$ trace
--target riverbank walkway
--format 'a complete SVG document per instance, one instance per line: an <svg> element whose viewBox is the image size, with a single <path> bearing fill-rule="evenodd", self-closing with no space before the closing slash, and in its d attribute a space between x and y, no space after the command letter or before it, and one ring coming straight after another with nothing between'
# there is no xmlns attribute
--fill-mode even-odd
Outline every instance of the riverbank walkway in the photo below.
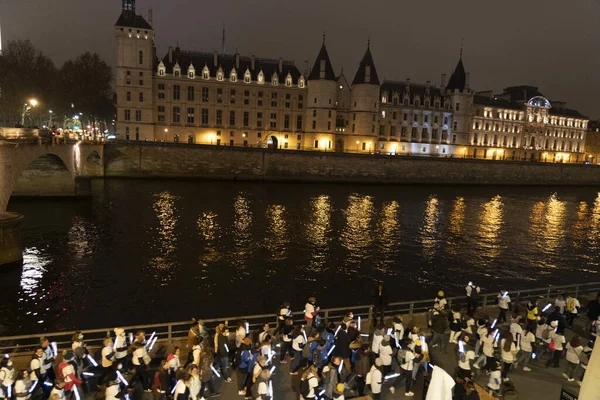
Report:
<svg viewBox="0 0 600 400"><path fill-rule="evenodd" d="M532 360L530 364L531 372L525 372L520 368L511 371L509 376L519 394L519 399L533 400L560 399L562 389L577 399L579 388L577 381L569 382L563 377L567 364L563 356L559 368L549 368L545 367L547 356L540 360ZM553 301L558 294L571 293L579 299L583 307L600 292L600 282L518 291L512 291L513 305L519 304L522 311L528 300L536 301L540 308ZM151 354L155 362L167 356L176 345L182 349L182 364L188 351L186 345L190 322L178 322L165 324L124 327L127 332L143 330L148 334L155 331L158 338L157 344ZM59 350L70 347L70 338L74 332L58 332L39 335L0 337L0 352L9 354L17 368L25 367L31 359L32 350L39 342L40 335L57 342ZM407 333L414 326L421 327L429 343L429 339L425 311L432 306L433 300L391 303L386 312L386 317L400 314L404 315L404 323ZM275 372L272 377L273 387L273 400L295 400L299 398L300 375L290 375L290 363L280 363L279 357L274 357ZM369 305L352 307L320 310L326 320L339 323L348 311L352 311L355 317L363 317L362 332L371 339L374 329L369 322L373 316L373 308ZM449 344L444 355L438 347L430 348L431 363L443 369L454 377L457 367L457 345ZM256 330L267 322L274 328L275 316L271 314L208 320L204 321L206 327L210 329L219 322L227 321L248 320L251 330ZM112 334L112 328L82 331L88 348L93 355L105 337ZM237 373L233 372L231 384L217 380L216 389L224 399L243 399L238 393ZM588 323L585 313L580 312L573 324L565 333L567 343L575 334L588 339ZM497 294L482 294L482 306L477 312L475 319L488 316L492 321L498 314L497 307L489 305ZM392 394L385 384L381 399L405 399L404 384L396 383L396 392ZM419 374L413 389L415 399L425 399L423 375ZM104 394L101 386L97 391L84 394L84 400L104 398ZM450 307L464 307L465 297L447 298ZM475 377L475 382L484 388L487 384L488 378L485 373L478 373ZM146 398L143 393L131 393L131 400ZM301 324L303 312L293 314L294 320ZM348 390L345 394L345 398L357 398L356 393ZM580 379L583 371L579 366L575 378ZM501 330L508 331L508 324L497 326ZM368 388L366 394L371 394Z"/></svg>

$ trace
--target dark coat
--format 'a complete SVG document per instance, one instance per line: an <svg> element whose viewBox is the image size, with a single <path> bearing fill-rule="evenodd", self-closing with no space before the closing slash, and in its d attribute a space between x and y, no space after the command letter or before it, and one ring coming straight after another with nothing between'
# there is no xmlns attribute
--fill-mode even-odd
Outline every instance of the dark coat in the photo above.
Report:
<svg viewBox="0 0 600 400"><path fill-rule="evenodd" d="M335 345L334 354L342 358L351 358L351 352L350 347L351 341L346 331L340 330L334 341Z"/></svg>

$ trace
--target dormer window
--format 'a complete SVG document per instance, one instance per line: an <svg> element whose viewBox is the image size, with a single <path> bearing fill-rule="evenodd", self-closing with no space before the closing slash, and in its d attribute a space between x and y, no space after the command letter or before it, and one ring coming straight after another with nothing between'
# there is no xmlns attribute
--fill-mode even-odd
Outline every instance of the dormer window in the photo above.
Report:
<svg viewBox="0 0 600 400"><path fill-rule="evenodd" d="M166 72L166 69L163 62L161 61L158 66L158 67L157 71L159 76L165 76Z"/></svg>
<svg viewBox="0 0 600 400"><path fill-rule="evenodd" d="M278 76L277 73L274 73L271 79L271 82L273 86L277 86L279 82L278 80Z"/></svg>
<svg viewBox="0 0 600 400"><path fill-rule="evenodd" d="M258 83L260 84L264 84L264 74L261 69L258 75Z"/></svg>
<svg viewBox="0 0 600 400"><path fill-rule="evenodd" d="M180 77L181 75L181 69L178 63L176 63L173 69L173 75L176 77Z"/></svg>
<svg viewBox="0 0 600 400"><path fill-rule="evenodd" d="M196 75L194 66L191 63L188 69L188 73L187 74L189 79L195 79L195 77Z"/></svg>
<svg viewBox="0 0 600 400"><path fill-rule="evenodd" d="M237 73L234 68L234 70L231 71L230 77L230 81L233 82L237 82Z"/></svg>
<svg viewBox="0 0 600 400"><path fill-rule="evenodd" d="M222 70L220 67L219 70L217 72L217 81L223 81L224 77L223 75L224 75Z"/></svg>
<svg viewBox="0 0 600 400"><path fill-rule="evenodd" d="M209 69L206 65L203 69L202 74L202 78L206 80L208 80L210 75Z"/></svg>
<svg viewBox="0 0 600 400"><path fill-rule="evenodd" d="M287 75L285 83L287 87L291 87L292 85L292 78L290 74L288 72L288 75Z"/></svg>
<svg viewBox="0 0 600 400"><path fill-rule="evenodd" d="M298 84L299 88L304 88L305 86L305 82L304 77L300 77Z"/></svg>
<svg viewBox="0 0 600 400"><path fill-rule="evenodd" d="M251 83L251 74L249 70L247 69L244 75L244 82L247 83Z"/></svg>

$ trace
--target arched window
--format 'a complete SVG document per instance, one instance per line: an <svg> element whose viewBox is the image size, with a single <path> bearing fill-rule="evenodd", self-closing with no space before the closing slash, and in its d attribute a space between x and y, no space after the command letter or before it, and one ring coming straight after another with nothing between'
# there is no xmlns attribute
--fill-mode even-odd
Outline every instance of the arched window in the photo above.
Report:
<svg viewBox="0 0 600 400"><path fill-rule="evenodd" d="M195 79L195 69L193 65L191 63L188 69L188 78L193 79Z"/></svg>
<svg viewBox="0 0 600 400"><path fill-rule="evenodd" d="M271 82L273 86L277 86L279 82L277 73L275 73L272 75Z"/></svg>
<svg viewBox="0 0 600 400"><path fill-rule="evenodd" d="M176 63L173 69L173 75L176 77L180 77L181 73L181 69L178 63Z"/></svg>
<svg viewBox="0 0 600 400"><path fill-rule="evenodd" d="M208 68L205 64L205 68L204 66L202 74L203 79L208 80L210 76L210 73Z"/></svg>
<svg viewBox="0 0 600 400"><path fill-rule="evenodd" d="M251 74L249 70L247 69L244 75L244 82L247 83L251 83Z"/></svg>
<svg viewBox="0 0 600 400"><path fill-rule="evenodd" d="M233 82L237 82L237 73L234 68L234 70L231 71L230 77L230 81Z"/></svg>
<svg viewBox="0 0 600 400"><path fill-rule="evenodd" d="M285 80L286 87L291 87L292 85L292 78L290 74L288 73L287 77L286 78L286 82Z"/></svg>
<svg viewBox="0 0 600 400"><path fill-rule="evenodd" d="M158 66L158 75L161 76L165 76L166 70L166 69L162 61L161 61Z"/></svg>
<svg viewBox="0 0 600 400"><path fill-rule="evenodd" d="M224 75L222 70L220 67L219 70L217 72L217 81L223 81L224 77L223 75Z"/></svg>
<svg viewBox="0 0 600 400"><path fill-rule="evenodd" d="M304 88L305 84L305 82L304 77L300 77L300 80L299 78L298 84L299 88Z"/></svg>

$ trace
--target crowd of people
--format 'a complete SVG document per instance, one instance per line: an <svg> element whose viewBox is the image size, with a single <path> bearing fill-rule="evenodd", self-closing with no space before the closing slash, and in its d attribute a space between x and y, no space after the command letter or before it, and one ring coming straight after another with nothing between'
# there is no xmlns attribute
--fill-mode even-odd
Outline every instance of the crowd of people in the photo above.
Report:
<svg viewBox="0 0 600 400"><path fill-rule="evenodd" d="M432 373L438 358L456 356L456 369L448 372L456 379L454 398L460 400L479 399L475 381L485 380L490 394L508 399L518 397L509 375L518 368L528 373L533 363L550 368L560 368L562 358L566 360L564 374L565 380L581 382L596 336L600 334L600 295L587 306L587 326L590 336L586 340L576 335L566 341L565 331L583 310L576 296L566 294L547 304L513 304L509 292L502 290L497 295L498 313L491 317L480 309L480 288L469 282L466 288L466 311L455 305L451 308L442 291L438 292L425 323L405 322L403 316L386 313L388 298L383 284L378 284L373 296L374 311L372 320L363 321L350 312L338 321L325 321L313 296L304 305L303 318L299 321L289 302L282 303L277 312L277 326L265 325L252 331L247 321L242 320L231 326L226 320L210 329L199 320L193 320L185 346L171 347L156 344L157 337L141 331L128 336L122 328L114 328L114 337L105 338L102 346L93 354L87 349L82 332L74 333L70 347L59 354L56 344L43 337L26 368L16 370L10 357L3 357L0 367L0 398L15 400L79 400L84 394L95 392L98 385L107 400L125 399L186 400L202 400L220 395L224 385L233 384L233 373L237 374L237 392L240 398L273 400L273 379L276 374L289 374L302 399L327 399L342 400L347 396L361 396L368 394L375 400L380 399L385 389L393 393L402 389L404 397L413 397L416 380Z"/></svg>

